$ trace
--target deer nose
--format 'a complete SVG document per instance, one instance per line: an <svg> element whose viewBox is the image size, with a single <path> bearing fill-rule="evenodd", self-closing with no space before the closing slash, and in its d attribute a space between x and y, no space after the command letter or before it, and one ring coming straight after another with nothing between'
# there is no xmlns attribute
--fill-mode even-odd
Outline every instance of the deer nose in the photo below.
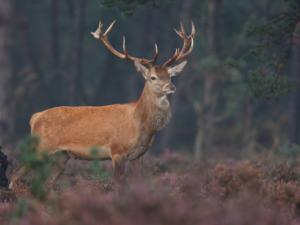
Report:
<svg viewBox="0 0 300 225"><path fill-rule="evenodd" d="M170 82L170 83L165 84L163 88L163 91L167 92L167 94L170 94L175 93L176 89L175 85L174 84Z"/></svg>

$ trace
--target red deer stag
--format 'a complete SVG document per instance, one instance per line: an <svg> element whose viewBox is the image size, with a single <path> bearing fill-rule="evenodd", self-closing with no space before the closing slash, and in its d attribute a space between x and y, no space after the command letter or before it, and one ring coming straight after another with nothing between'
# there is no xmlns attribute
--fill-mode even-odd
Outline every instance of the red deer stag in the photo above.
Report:
<svg viewBox="0 0 300 225"><path fill-rule="evenodd" d="M137 71L144 77L145 81L144 88L138 100L134 102L125 104L118 104L103 106L84 106L70 107L66 106L51 108L41 112L35 113L30 120L31 132L32 135L39 137L39 141L38 151L47 151L48 155L58 152L65 152L65 157L61 162L64 166L71 155L83 159L111 159L114 167L114 174L117 178L124 174L126 162L136 160L145 153L152 143L156 132L166 126L170 119L171 115L170 104L166 95L175 93L175 87L170 78L182 71L187 62L183 60L192 52L195 33L195 28L193 22L191 34L187 35L182 24L179 31L175 29L175 31L183 41L182 49L176 48L174 55L162 65L156 65L156 61L158 56L158 48L155 44L155 53L153 59L138 58L131 55L127 52L125 41L125 37L123 37L123 52L119 51L112 46L108 39L108 35L116 21L113 21L104 33L102 30L102 23L100 22L96 31L91 33L93 37L101 41L110 52L119 58L129 60L133 62ZM28 171L25 167L20 167L13 175L9 186L12 188L14 183ZM53 182L62 171L63 165L53 175ZM90 148L97 148L97 154L91 154ZM173 65L178 62L179 64Z"/></svg>

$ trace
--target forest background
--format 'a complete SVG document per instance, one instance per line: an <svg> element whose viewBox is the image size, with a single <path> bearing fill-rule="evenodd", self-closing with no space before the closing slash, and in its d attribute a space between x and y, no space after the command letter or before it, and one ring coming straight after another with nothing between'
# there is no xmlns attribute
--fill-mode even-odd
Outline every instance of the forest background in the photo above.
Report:
<svg viewBox="0 0 300 225"><path fill-rule="evenodd" d="M173 30L182 21L189 30L191 21L195 23L197 32L193 54L189 57L189 64L181 75L176 79L177 93L171 97L173 117L167 128L160 132L151 151L155 154L168 149L192 155L199 159L207 157L213 154L237 157L245 157L265 150L287 154L300 152L300 2L295 0L205 0L201 1L195 0L89 0L3 0L0 7L0 143L5 146L14 146L30 133L29 120L32 114L54 106L69 105L103 105L137 100L143 86L143 79L135 70L132 64L116 58L91 36L90 32L95 30L100 18L106 26L114 19L118 20L110 38L115 47L121 48L123 33L127 38L127 47L132 54L145 57L152 56L154 43L158 44L160 52L160 62L171 56L175 48L181 45L180 41Z"/></svg>

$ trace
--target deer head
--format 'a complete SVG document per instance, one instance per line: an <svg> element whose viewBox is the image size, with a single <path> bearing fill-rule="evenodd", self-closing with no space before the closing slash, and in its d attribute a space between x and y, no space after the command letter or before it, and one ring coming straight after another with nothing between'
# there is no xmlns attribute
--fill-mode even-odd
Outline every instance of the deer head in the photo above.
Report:
<svg viewBox="0 0 300 225"><path fill-rule="evenodd" d="M175 93L176 87L171 81L171 77L178 75L183 69L187 63L186 58L192 51L194 42L195 31L195 27L192 21L192 30L190 35L186 34L184 27L182 23L180 23L180 30L174 29L178 36L183 40L183 44L181 49L176 48L175 52L171 58L164 63L160 65L155 65L158 57L158 48L156 43L155 46L155 51L154 55L152 59L148 59L135 57L129 54L126 48L126 40L123 35L123 52L116 50L111 44L108 39L108 35L111 30L116 22L116 20L109 25L105 32L102 32L103 25L100 20L98 27L96 31L91 33L96 39L100 40L109 51L116 56L122 59L130 60L130 61L134 62L135 67L140 74L142 74L147 84L155 94L160 95L165 95Z"/></svg>

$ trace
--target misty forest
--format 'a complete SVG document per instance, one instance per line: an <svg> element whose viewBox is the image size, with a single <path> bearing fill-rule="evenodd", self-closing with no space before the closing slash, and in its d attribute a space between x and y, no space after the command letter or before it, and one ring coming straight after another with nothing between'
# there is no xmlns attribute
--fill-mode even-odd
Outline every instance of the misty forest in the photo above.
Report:
<svg viewBox="0 0 300 225"><path fill-rule="evenodd" d="M239 225L246 224L277 225L300 224L300 0L101 0L2 0L0 6L0 224L59 224L148 225L161 224ZM60 169L52 183L48 185L56 168Z"/></svg>

